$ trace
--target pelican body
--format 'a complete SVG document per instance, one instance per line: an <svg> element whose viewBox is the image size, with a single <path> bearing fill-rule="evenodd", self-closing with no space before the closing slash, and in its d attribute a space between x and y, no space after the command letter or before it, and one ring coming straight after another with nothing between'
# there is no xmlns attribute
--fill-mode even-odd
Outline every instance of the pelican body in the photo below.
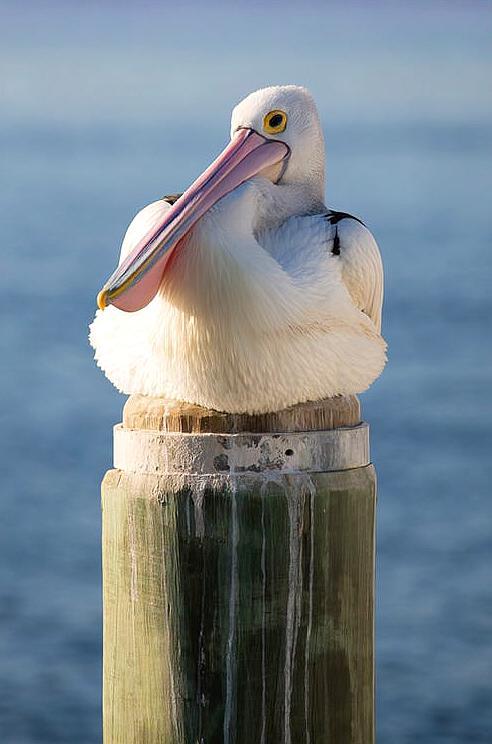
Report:
<svg viewBox="0 0 492 744"><path fill-rule="evenodd" d="M222 411L258 413L277 410L309 400L362 392L380 375L386 360L386 344L381 335L383 272L379 250L372 235L359 219L326 208L324 201L324 140L314 100L306 89L292 85L265 88L250 94L232 112L230 143L205 172L177 199L160 199L141 210L132 221L123 240L119 265L98 295L99 309L89 331L98 364L119 391L181 400Z"/></svg>

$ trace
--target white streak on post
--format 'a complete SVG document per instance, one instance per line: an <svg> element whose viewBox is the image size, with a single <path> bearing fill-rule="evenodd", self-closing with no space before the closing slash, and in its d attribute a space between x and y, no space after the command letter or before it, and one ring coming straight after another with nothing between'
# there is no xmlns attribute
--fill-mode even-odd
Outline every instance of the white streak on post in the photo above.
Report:
<svg viewBox="0 0 492 744"><path fill-rule="evenodd" d="M195 536L201 539L203 539L205 532L203 505L205 490L205 486L200 483L196 490L192 492L192 496L194 507L195 532Z"/></svg>
<svg viewBox="0 0 492 744"><path fill-rule="evenodd" d="M135 651L136 645L135 612L135 606L138 601L138 574L137 551L137 544L135 520L133 512L130 509L128 527L129 537L130 559L131 566L130 585L131 610L132 636L133 648Z"/></svg>
<svg viewBox="0 0 492 744"><path fill-rule="evenodd" d="M305 498L305 488L301 485L300 490L296 491L297 525L298 552L297 557L297 574L295 578L296 585L295 600L295 617L294 632L293 649L294 657L297 646L298 633L301 621L302 611L303 575L302 567L303 559L303 544L302 535L303 531L302 527Z"/></svg>
<svg viewBox="0 0 492 744"><path fill-rule="evenodd" d="M262 485L260 490L261 504L262 547L261 554L262 588L262 657L261 661L262 677L262 706L261 719L262 723L260 744L265 744L266 728L266 544L265 521L265 503L266 493L268 486L268 479Z"/></svg>
<svg viewBox="0 0 492 744"><path fill-rule="evenodd" d="M192 497L191 495L187 497L186 502L186 515L187 527L187 531L189 538L191 535L191 503Z"/></svg>
<svg viewBox="0 0 492 744"><path fill-rule="evenodd" d="M232 475L231 480L231 560L229 606L229 629L226 658L226 695L224 719L224 744L230 744L234 741L231 731L232 717L237 680L236 667L236 634L237 612L237 573L238 569L237 562L239 531L237 509L237 489L236 478Z"/></svg>
<svg viewBox="0 0 492 744"><path fill-rule="evenodd" d="M178 724L177 701L176 696L175 681L171 653L168 653L167 657L169 678L172 716L172 727L177 740L179 735L177 728ZM161 573L161 585L162 599L163 603L166 596L166 587L164 579L165 574L163 570ZM166 566L167 557L164 548L164 540L161 541L161 556L162 566ZM164 527L163 511L161 508L159 511L160 516L161 536L165 536ZM179 656L180 650L178 647L177 652L177 656ZM179 644L179 637L176 642Z"/></svg>
<svg viewBox="0 0 492 744"><path fill-rule="evenodd" d="M206 586L205 579L205 560L203 564L202 585L200 617L200 627L198 641L197 664L197 687L199 711L199 730L200 742L203 741L202 733L203 725L203 710L206 703L206 698L202 688L202 675L205 665L204 630L205 602L205 590Z"/></svg>
<svg viewBox="0 0 492 744"><path fill-rule="evenodd" d="M131 568L131 573L130 592L132 604L138 600L138 577L137 554L137 543L135 522L133 512L129 511L129 533Z"/></svg>
<svg viewBox="0 0 492 744"><path fill-rule="evenodd" d="M297 637L300 620L300 607L299 596L302 592L300 566L301 541L300 530L301 500L297 491L290 484L286 484L286 492L289 522L289 562L288 587L284 674L284 744L292 744L290 723L293 676Z"/></svg>
<svg viewBox="0 0 492 744"><path fill-rule="evenodd" d="M311 744L311 740L309 720L310 694L309 663L310 645L312 629L313 609L314 562L314 510L316 490L310 478L308 478L309 492L310 520L310 547L309 570L309 596L308 619L306 634L305 654L304 683L305 718L306 730L306 744Z"/></svg>

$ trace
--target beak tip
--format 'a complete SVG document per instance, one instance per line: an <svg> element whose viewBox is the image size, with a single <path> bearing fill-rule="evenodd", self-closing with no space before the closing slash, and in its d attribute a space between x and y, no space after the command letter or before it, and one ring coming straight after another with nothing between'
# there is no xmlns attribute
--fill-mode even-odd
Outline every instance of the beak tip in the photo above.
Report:
<svg viewBox="0 0 492 744"><path fill-rule="evenodd" d="M106 289L103 289L98 293L97 298L97 304L99 308L99 309L103 311L107 306L108 304L108 294Z"/></svg>

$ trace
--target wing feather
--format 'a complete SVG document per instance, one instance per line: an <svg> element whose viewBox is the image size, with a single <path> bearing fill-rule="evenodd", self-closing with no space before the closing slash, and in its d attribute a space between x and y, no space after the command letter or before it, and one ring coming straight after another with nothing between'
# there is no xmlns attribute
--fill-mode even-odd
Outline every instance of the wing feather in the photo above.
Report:
<svg viewBox="0 0 492 744"><path fill-rule="evenodd" d="M384 285L384 277L381 256L377 243L369 230L359 219L342 212L329 211L325 216L331 232L332 252L339 257L342 269L342 278L356 306L371 318L377 330L381 333L381 325Z"/></svg>
<svg viewBox="0 0 492 744"><path fill-rule="evenodd" d="M120 257L120 264L130 252L146 234L162 217L170 208L171 205L175 202L179 195L170 195L149 204L137 213L128 227L122 242Z"/></svg>

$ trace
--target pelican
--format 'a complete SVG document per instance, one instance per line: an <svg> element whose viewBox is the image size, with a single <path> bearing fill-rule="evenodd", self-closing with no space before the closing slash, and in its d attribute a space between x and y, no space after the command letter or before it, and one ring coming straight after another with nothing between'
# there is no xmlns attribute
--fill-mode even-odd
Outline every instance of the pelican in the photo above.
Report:
<svg viewBox="0 0 492 744"><path fill-rule="evenodd" d="M324 206L324 140L317 110L312 95L303 86L272 86L251 93L233 109L230 141L223 151L179 198L163 198L148 205L135 216L123 239L119 264L98 295L99 309L89 331L97 363L120 392L177 399L220 411L258 413L277 410L302 402L364 391L380 374L386 362L386 344L381 334L383 271L379 249L371 233L359 219Z"/></svg>

